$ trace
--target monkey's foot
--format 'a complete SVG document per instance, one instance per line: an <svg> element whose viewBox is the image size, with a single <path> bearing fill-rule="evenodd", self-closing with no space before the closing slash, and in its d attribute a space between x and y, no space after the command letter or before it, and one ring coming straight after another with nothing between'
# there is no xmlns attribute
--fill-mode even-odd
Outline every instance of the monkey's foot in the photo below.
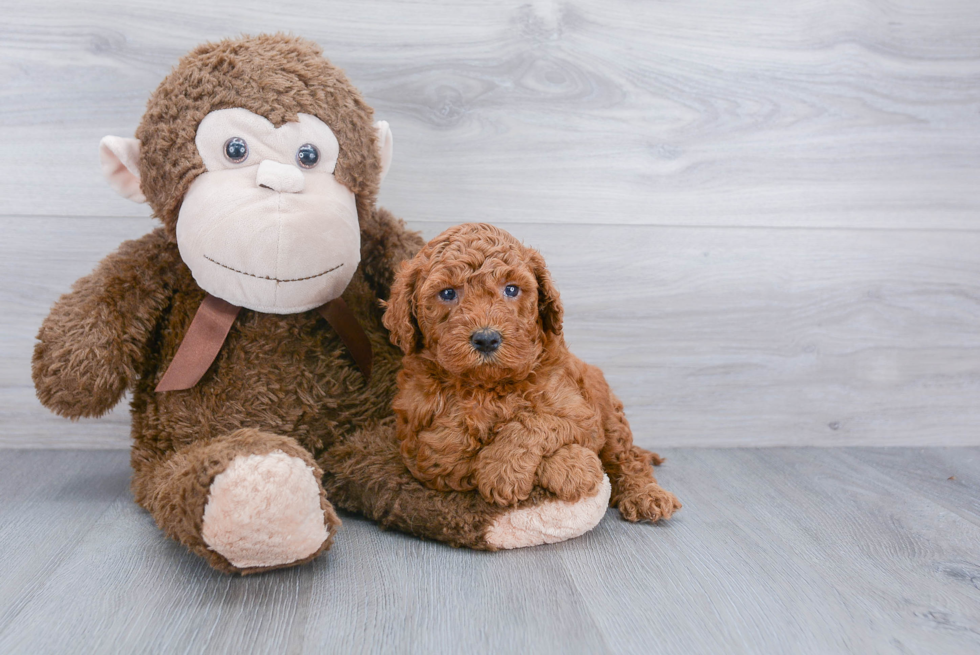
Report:
<svg viewBox="0 0 980 655"><path fill-rule="evenodd" d="M281 566L304 559L316 553L330 536L331 528L336 527L321 505L320 488L312 468L300 459L278 450L262 455L237 456L212 482L208 501L204 511L201 535L208 547L223 556L239 570Z"/></svg>
<svg viewBox="0 0 980 655"><path fill-rule="evenodd" d="M602 518L609 505L611 487L608 477L604 475L596 495L573 502L558 500L549 501L539 505L508 511L497 518L486 532L485 538L493 548L510 549L559 542L577 537L594 528Z"/></svg>

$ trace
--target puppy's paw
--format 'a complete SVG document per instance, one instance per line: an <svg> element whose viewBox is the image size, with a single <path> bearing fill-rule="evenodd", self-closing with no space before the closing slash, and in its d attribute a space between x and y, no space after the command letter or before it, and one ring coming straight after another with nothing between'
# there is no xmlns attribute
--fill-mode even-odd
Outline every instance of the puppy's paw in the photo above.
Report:
<svg viewBox="0 0 980 655"><path fill-rule="evenodd" d="M553 454L543 459L537 471L537 484L555 494L559 499L570 502L574 502L586 497L595 496L602 482L604 474L601 463L596 453L578 444L570 444L560 448Z"/></svg>
<svg viewBox="0 0 980 655"><path fill-rule="evenodd" d="M529 497L533 486L533 478L515 478L505 472L498 472L497 475L477 475L477 489L485 501L502 506L508 506L513 505Z"/></svg>
<svg viewBox="0 0 980 655"><path fill-rule="evenodd" d="M486 502L504 506L513 505L529 497L534 485L536 471L541 461L541 455L525 449L516 448L508 440L500 440L482 449L477 456L474 462L473 472L477 489Z"/></svg>
<svg viewBox="0 0 980 655"><path fill-rule="evenodd" d="M675 496L655 483L651 483L637 491L624 494L617 504L623 518L633 522L645 520L656 521L663 519L669 519L673 513L681 509L682 505Z"/></svg>

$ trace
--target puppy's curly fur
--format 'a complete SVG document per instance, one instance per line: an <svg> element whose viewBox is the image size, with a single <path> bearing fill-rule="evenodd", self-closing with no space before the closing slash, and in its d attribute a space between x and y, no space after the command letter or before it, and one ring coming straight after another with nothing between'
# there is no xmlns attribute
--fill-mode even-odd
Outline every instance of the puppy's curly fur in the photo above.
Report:
<svg viewBox="0 0 980 655"><path fill-rule="evenodd" d="M414 259L403 263L396 277L383 321L393 341L405 353L394 404L402 456L413 475L437 490L478 491L487 501L506 507L527 498L537 485L569 502L597 494L605 471L612 485L611 502L628 521L668 519L681 506L674 495L657 485L651 465L663 461L658 455L635 446L620 400L612 393L600 370L577 359L566 347L562 333L563 308L541 255L503 230L487 224L465 224L447 230L427 244ZM479 331L496 336L489 345L473 338Z"/></svg>

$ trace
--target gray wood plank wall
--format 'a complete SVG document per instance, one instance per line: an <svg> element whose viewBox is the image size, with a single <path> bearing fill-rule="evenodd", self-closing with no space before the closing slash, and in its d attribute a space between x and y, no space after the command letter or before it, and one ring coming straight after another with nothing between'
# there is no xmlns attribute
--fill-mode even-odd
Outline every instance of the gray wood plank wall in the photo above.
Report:
<svg viewBox="0 0 980 655"><path fill-rule="evenodd" d="M454 223L477 220L499 223L545 253L565 300L569 343L582 357L603 367L626 404L639 441L647 445L980 445L980 5L974 0L812 0L804 2L512 2L210 2L132 3L0 2L0 329L0 447L114 447L127 444L128 420L123 406L107 419L70 424L47 413L34 398L28 369L33 336L53 300L120 243L154 227L146 209L117 198L100 179L96 145L103 134L132 135L149 94L180 56L199 42L236 34L283 30L317 39L394 129L397 156L382 193L382 203L430 237Z"/></svg>

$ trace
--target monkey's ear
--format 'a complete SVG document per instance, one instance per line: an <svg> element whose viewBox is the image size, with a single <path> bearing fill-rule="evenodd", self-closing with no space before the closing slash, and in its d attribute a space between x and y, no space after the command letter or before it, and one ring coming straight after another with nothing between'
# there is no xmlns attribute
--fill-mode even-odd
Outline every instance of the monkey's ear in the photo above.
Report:
<svg viewBox="0 0 980 655"><path fill-rule="evenodd" d="M385 304L386 310L382 321L385 328L389 330L391 342L402 350L406 354L412 354L422 349L422 334L415 314L414 299L415 291L420 273L419 267L414 260L407 260L402 262L393 282L389 301Z"/></svg>
<svg viewBox="0 0 980 655"><path fill-rule="evenodd" d="M383 181L390 167L393 154L393 138L389 124L385 121L377 121L374 125L377 132L378 144L382 169L379 182Z"/></svg>
<svg viewBox="0 0 980 655"><path fill-rule="evenodd" d="M139 158L140 143L137 139L112 136L106 136L101 140L99 150L102 169L103 174L110 186L123 197L141 203L147 201L140 187Z"/></svg>

